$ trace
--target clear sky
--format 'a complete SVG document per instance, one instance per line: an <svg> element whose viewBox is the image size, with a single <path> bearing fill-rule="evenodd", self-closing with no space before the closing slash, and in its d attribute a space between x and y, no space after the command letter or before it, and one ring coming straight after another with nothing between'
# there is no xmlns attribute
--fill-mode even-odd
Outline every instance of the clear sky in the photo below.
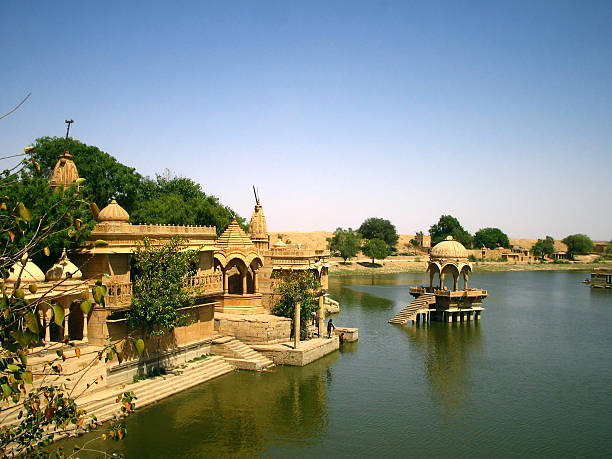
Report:
<svg viewBox="0 0 612 459"><path fill-rule="evenodd" d="M0 112L5 113L31 90L32 96L20 110L0 121L0 153L16 153L41 135L64 135L64 118L75 119L71 134L85 143L97 146L147 176L167 169L192 179L248 219L253 207L251 184L258 185L270 230L332 230L339 226L356 228L368 216L389 218L403 234L426 230L443 214L452 214L471 232L490 226L500 227L512 237L560 237L579 232L604 240L612 238L612 1L362 2L358 1L138 2L35 2L3 0L0 4Z"/></svg>

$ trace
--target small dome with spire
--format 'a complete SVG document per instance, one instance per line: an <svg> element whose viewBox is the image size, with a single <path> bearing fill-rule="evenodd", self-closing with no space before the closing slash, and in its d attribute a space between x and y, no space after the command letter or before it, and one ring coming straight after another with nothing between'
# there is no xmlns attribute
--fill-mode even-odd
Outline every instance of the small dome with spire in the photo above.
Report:
<svg viewBox="0 0 612 459"><path fill-rule="evenodd" d="M21 261L17 261L11 268L7 282L16 282L20 278L22 282L28 283L35 282L45 282L45 276L41 269L28 258L27 252L23 258L27 260L24 267Z"/></svg>
<svg viewBox="0 0 612 459"><path fill-rule="evenodd" d="M67 256L66 250L64 249L60 258L57 263L48 270L45 275L45 279L48 281L56 281L61 280L67 278L77 279L81 279L82 274L78 267L69 260Z"/></svg>
<svg viewBox="0 0 612 459"><path fill-rule="evenodd" d="M124 222L129 223L129 214L113 199L110 204L109 204L100 211L98 215L98 222Z"/></svg>
<svg viewBox="0 0 612 459"><path fill-rule="evenodd" d="M54 188L63 187L67 187L76 181L79 177L77 168L72 158L72 155L66 150L60 157L55 166L49 182L50 186Z"/></svg>

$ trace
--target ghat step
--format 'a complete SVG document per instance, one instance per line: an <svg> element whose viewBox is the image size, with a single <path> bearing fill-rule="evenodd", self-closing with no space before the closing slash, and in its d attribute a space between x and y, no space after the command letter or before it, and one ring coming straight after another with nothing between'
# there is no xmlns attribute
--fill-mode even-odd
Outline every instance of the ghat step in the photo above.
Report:
<svg viewBox="0 0 612 459"><path fill-rule="evenodd" d="M262 370L275 366L273 361L269 359L249 346L232 337L224 337L213 340L212 345L212 352L217 355L221 355L225 357L228 362L241 369Z"/></svg>
<svg viewBox="0 0 612 459"><path fill-rule="evenodd" d="M412 301L409 305L404 308L395 316L388 323L405 325L410 321L416 320L417 311L428 308L432 304L434 304L436 300L434 294L423 294L417 298Z"/></svg>

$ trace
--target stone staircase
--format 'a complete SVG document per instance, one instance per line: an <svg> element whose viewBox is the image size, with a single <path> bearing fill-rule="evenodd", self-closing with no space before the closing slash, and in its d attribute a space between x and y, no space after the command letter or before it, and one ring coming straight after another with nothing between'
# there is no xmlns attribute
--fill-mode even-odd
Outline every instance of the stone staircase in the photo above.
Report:
<svg viewBox="0 0 612 459"><path fill-rule="evenodd" d="M274 362L253 349L249 346L232 337L227 336L219 338L213 340L211 350L213 354L223 356L228 363L236 368L240 369L261 371L274 366Z"/></svg>
<svg viewBox="0 0 612 459"><path fill-rule="evenodd" d="M189 363L172 370L167 374L122 386L118 386L101 389L76 400L78 407L86 411L86 416L95 415L98 422L105 422L121 414L121 406L116 401L117 396L125 392L134 392L137 398L134 403L137 408L141 408L172 395L233 371L234 367L227 363L223 357L217 356L210 356L203 360ZM15 410L3 420L2 425L18 424L19 410Z"/></svg>
<svg viewBox="0 0 612 459"><path fill-rule="evenodd" d="M404 308L395 316L388 323L404 325L411 321L416 321L417 312L422 309L427 309L430 305L435 303L436 300L434 294L423 294L413 300L409 305Z"/></svg>

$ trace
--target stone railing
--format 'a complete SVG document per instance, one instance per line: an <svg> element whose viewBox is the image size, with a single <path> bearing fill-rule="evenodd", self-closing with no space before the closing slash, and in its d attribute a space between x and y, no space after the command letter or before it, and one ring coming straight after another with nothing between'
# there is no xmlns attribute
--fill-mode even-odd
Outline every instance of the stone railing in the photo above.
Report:
<svg viewBox="0 0 612 459"><path fill-rule="evenodd" d="M223 292L223 277L222 273L214 273L212 274L196 275L189 278L185 284L186 288L196 290L200 294L210 294Z"/></svg>
<svg viewBox="0 0 612 459"><path fill-rule="evenodd" d="M129 306L131 304L132 292L132 283L110 283L106 284L107 290L107 295L105 299L105 303L106 307L113 308Z"/></svg>

